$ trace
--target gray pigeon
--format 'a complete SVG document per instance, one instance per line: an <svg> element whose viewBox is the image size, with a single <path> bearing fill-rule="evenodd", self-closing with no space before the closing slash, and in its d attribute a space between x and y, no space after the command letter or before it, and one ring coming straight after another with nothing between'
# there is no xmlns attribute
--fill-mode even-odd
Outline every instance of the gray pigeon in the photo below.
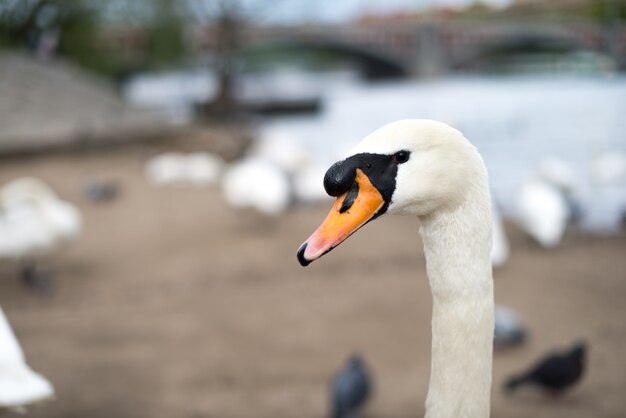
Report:
<svg viewBox="0 0 626 418"><path fill-rule="evenodd" d="M361 356L357 354L353 354L348 361L345 367L337 374L332 383L331 388L331 418L357 418L360 411L367 401L372 391L372 384L369 372Z"/></svg>
<svg viewBox="0 0 626 418"><path fill-rule="evenodd" d="M119 195L120 187L116 182L96 177L89 177L83 180L82 190L85 197L92 202L107 202L115 199Z"/></svg>
<svg viewBox="0 0 626 418"><path fill-rule="evenodd" d="M507 348L522 345L527 340L527 334L526 330L519 319L516 313L510 309L502 306L496 306L495 311L494 345L495 348Z"/></svg>

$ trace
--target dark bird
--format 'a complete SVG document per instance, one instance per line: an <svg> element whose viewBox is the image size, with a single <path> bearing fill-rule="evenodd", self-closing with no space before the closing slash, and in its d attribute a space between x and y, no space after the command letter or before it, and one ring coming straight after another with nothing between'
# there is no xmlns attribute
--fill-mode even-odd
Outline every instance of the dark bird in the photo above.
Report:
<svg viewBox="0 0 626 418"><path fill-rule="evenodd" d="M509 393L523 385L528 384L538 386L550 393L554 395L560 395L574 384L582 377L585 367L587 346L583 343L577 343L570 349L564 352L549 354L528 371L517 376L510 378L503 388Z"/></svg>
<svg viewBox="0 0 626 418"><path fill-rule="evenodd" d="M83 181L82 190L85 197L92 202L105 202L113 200L119 195L119 185L115 182L96 177L88 177Z"/></svg>
<svg viewBox="0 0 626 418"><path fill-rule="evenodd" d="M363 359L357 354L353 354L348 361L345 367L337 374L332 383L331 388L331 418L354 418L358 417L358 413L366 403L372 391L372 384L370 375Z"/></svg>

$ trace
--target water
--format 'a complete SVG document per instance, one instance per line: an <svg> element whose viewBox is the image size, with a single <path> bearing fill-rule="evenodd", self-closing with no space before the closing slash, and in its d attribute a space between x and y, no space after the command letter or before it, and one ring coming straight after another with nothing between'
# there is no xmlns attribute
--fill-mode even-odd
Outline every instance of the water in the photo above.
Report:
<svg viewBox="0 0 626 418"><path fill-rule="evenodd" d="M405 118L430 118L445 122L459 129L478 147L488 166L493 194L505 213L512 212L515 194L521 182L532 174L545 158L555 157L571 165L575 176L576 193L586 211L586 223L590 228L613 229L626 206L626 179L618 179L611 184L599 184L594 173L597 159L606 154L626 153L626 77L556 77L520 76L497 78L493 77L447 78L429 82L411 81L371 85L355 81L332 84L332 88L323 89L324 110L318 116L280 117L266 120L261 127L261 135L285 134L305 146L322 162L329 165L340 157L368 133L386 123Z"/></svg>

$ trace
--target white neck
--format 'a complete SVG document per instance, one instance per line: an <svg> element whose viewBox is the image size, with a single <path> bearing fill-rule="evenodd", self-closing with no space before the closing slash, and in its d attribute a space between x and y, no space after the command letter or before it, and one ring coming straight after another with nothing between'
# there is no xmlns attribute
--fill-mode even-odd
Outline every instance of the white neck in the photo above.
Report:
<svg viewBox="0 0 626 418"><path fill-rule="evenodd" d="M454 210L437 212L421 219L422 226L420 232L423 238L427 269L433 298L431 375L426 404L426 418L489 418L494 317L493 285L490 255L491 245L491 206L487 184L480 184L469 192L466 201Z"/></svg>

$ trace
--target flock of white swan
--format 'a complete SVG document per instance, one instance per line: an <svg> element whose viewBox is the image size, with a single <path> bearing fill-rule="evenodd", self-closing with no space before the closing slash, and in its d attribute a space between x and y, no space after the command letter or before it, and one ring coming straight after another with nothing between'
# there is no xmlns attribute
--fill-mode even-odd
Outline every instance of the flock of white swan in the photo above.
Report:
<svg viewBox="0 0 626 418"><path fill-rule="evenodd" d="M201 187L220 184L227 202L235 208L252 208L266 215L280 214L294 204L328 201L328 192L338 198L329 218L336 216L334 223L322 225L299 251L298 258L304 266L329 251L370 220L386 212L417 216L421 221L421 229L433 299L431 380L426 403L428 417L485 417L489 415L492 353L496 321L496 340L510 334L519 339L519 318L504 308L494 310L492 287L492 268L506 263L510 250L498 206L491 201L486 169L478 152L458 131L441 123L424 120L404 120L385 126L367 137L341 161L350 167L334 167L335 179L324 178L327 167L311 158L311 154L290 138L278 136L260 139L241 160L229 164L209 153L166 153L153 158L145 164L145 175L150 185ZM5 184L0 190L0 258L25 263L50 253L79 234L82 224L80 212L75 206L59 198L47 184L34 178L21 178ZM565 163L553 160L543 164L532 178L521 184L517 194L515 222L542 247L553 247L559 243L570 220L575 217L575 176ZM17 408L52 397L55 391L46 379L29 368L4 313L0 309L0 407ZM598 166L599 177L626 183L626 159L612 155L607 164ZM466 367L471 356L474 366Z"/></svg>

